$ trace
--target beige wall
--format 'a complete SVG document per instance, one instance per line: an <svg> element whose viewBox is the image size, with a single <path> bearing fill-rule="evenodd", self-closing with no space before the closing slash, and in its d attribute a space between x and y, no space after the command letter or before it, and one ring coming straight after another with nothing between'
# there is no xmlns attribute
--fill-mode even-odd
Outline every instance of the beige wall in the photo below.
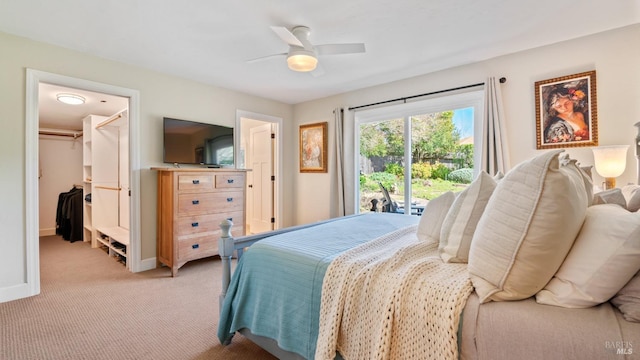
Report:
<svg viewBox="0 0 640 360"><path fill-rule="evenodd" d="M636 129L633 125L640 120L640 47L634 45L640 37L640 24L629 27L496 58L431 74L295 105L294 117L297 124L328 121L331 134L333 125L332 111L336 106L350 107L480 82L491 76L508 78L507 82L501 86L510 145L510 155L512 166L541 153L535 146L535 123L534 82L595 69L597 74L597 93L599 140L600 145L630 144L627 156L627 167L625 173L616 180L618 184L635 183L637 169L633 145ZM329 218L329 204L324 196L330 189L330 174L297 174L297 189L296 204L301 210L297 212L296 223L306 223ZM585 165L594 164L591 148L568 148L568 153ZM602 179L595 173L595 183L601 183ZM352 123L344 123L348 127L354 127Z"/></svg>
<svg viewBox="0 0 640 360"><path fill-rule="evenodd" d="M625 28L408 79L293 106L166 75L1 33L0 48L5 50L0 58L0 192L0 224L4 232L0 239L0 289L24 282L25 248L25 72L27 68L138 90L140 94L140 154L142 259L155 257L155 235L156 177L149 167L162 165L162 117L166 116L234 126L237 109L284 118L283 151L284 226L312 222L329 217L330 174L298 173L298 124L329 121L329 135L333 132L333 109L338 106L348 107L484 81L487 76L507 77L507 83L502 86L513 165L539 153L535 148L535 114L533 85L535 81L595 69L597 73L599 133L601 145L631 144L635 131L633 124L640 119L640 47L632 46L640 36L640 24ZM619 185L635 181L636 168L633 150L629 150L627 171L618 179ZM584 164L593 164L590 148L577 148L567 151ZM334 139L330 136L330 148Z"/></svg>
<svg viewBox="0 0 640 360"><path fill-rule="evenodd" d="M3 54L0 58L0 171L0 225L4 232L0 239L0 289L22 284L25 280L25 130L26 68L138 90L140 95L141 254L143 260L155 257L156 195L156 174L148 169L153 166L165 166L162 162L162 116L234 126L237 109L284 118L285 142L293 138L292 109L290 105L174 77L112 61L6 34L0 32L0 48ZM294 155L285 152L283 181L285 188L293 189ZM290 191L284 194L284 226L293 225L292 200L294 193Z"/></svg>

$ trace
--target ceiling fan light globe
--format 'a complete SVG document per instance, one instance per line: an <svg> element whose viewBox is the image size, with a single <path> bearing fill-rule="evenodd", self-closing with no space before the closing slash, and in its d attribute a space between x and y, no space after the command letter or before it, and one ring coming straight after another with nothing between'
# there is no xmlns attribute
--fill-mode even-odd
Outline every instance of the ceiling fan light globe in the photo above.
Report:
<svg viewBox="0 0 640 360"><path fill-rule="evenodd" d="M312 71L316 68L318 60L315 56L307 54L301 53L303 54L292 54L287 57L287 63L289 68L294 71L303 72L307 72Z"/></svg>

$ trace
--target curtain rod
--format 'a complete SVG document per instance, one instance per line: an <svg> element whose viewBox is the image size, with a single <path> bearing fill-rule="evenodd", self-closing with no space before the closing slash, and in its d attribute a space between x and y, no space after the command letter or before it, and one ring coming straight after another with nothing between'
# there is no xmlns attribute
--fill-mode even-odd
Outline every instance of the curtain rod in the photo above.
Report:
<svg viewBox="0 0 640 360"><path fill-rule="evenodd" d="M374 103L352 107L349 107L348 110L354 110L367 107L399 101L404 101L415 98L420 97L437 94L459 90L480 86L482 86L486 83L482 82L483 83L479 83L468 85L452 88L430 92L411 96L393 99ZM505 83L507 78L501 77L499 80L500 83Z"/></svg>

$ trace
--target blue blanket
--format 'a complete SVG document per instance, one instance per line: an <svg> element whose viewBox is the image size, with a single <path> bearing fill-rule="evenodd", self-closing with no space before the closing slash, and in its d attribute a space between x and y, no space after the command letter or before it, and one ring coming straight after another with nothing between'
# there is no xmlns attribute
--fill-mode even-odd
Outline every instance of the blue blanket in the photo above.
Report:
<svg viewBox="0 0 640 360"><path fill-rule="evenodd" d="M360 216L351 217L312 227L273 236L260 241L252 246L243 256L236 267L221 310L218 337L222 343L230 339L237 330L248 328L253 334L275 339L281 349L297 353L308 359L312 359L315 353L323 278L329 264L339 254L365 242L375 239L387 233L419 223L419 217L385 213L371 213Z"/></svg>

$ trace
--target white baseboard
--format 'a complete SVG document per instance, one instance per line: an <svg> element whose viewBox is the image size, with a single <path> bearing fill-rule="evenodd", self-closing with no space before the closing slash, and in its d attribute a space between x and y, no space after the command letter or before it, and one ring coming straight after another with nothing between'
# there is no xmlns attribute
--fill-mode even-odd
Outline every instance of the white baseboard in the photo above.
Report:
<svg viewBox="0 0 640 360"><path fill-rule="evenodd" d="M140 272L154 269L156 268L156 263L157 261L155 257L152 258L144 259L140 261L139 266L139 270Z"/></svg>
<svg viewBox="0 0 640 360"><path fill-rule="evenodd" d="M47 236L56 235L55 230L55 228L47 228L45 229L40 229L39 231L39 235L40 237Z"/></svg>

